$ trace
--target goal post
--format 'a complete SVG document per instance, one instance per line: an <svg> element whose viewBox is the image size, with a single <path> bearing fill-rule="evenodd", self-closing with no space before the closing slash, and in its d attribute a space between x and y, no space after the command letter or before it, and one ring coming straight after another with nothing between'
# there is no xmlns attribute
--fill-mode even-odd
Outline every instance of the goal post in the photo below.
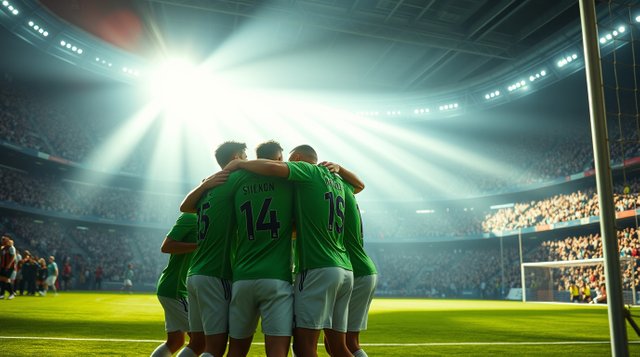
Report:
<svg viewBox="0 0 640 357"><path fill-rule="evenodd" d="M599 277L604 275L604 258L595 258L593 259L539 262L525 262L521 264L521 274L523 278L522 291L522 301L549 302L569 302L569 296L566 282L577 279L576 283L580 288L582 280L591 287L592 297L595 297L596 290L598 281L590 281L588 277L594 274ZM620 273L624 280L623 289L623 303L637 305L637 298L635 288L635 258L626 256L620 258Z"/></svg>

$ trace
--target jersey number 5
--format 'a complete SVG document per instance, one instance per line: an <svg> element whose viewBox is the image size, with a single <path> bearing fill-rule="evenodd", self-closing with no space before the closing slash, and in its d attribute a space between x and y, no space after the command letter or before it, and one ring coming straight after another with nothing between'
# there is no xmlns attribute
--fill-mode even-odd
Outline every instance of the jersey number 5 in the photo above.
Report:
<svg viewBox="0 0 640 357"><path fill-rule="evenodd" d="M198 222L197 221L198 230L198 240L204 240L208 231L209 227L209 218L205 213L210 207L210 203L208 202L197 208Z"/></svg>

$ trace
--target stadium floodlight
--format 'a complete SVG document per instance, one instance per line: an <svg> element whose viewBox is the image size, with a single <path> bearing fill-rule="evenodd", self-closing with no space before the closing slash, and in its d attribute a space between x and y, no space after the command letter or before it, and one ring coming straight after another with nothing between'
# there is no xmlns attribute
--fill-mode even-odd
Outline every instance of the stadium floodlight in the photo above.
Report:
<svg viewBox="0 0 640 357"><path fill-rule="evenodd" d="M7 2L6 0L2 2L2 5L6 7L9 5L8 0Z"/></svg>
<svg viewBox="0 0 640 357"><path fill-rule="evenodd" d="M34 22L33 21L29 21L28 24L31 28L32 27L34 26Z"/></svg>
<svg viewBox="0 0 640 357"><path fill-rule="evenodd" d="M435 210L431 209L424 209L420 210L416 210L416 213L419 214L426 214L435 213Z"/></svg>
<svg viewBox="0 0 640 357"><path fill-rule="evenodd" d="M640 23L640 15L638 15L637 17L636 15L635 21Z"/></svg>
<svg viewBox="0 0 640 357"><path fill-rule="evenodd" d="M485 99L489 100L490 99L497 97L500 95L500 91L498 90L496 90L489 93L485 94Z"/></svg>
<svg viewBox="0 0 640 357"><path fill-rule="evenodd" d="M618 26L618 32L620 33L624 33L626 29L624 26L620 26L619 28Z"/></svg>
<svg viewBox="0 0 640 357"><path fill-rule="evenodd" d="M43 34L43 36L48 37L49 33L46 31L44 31Z"/></svg>
<svg viewBox="0 0 640 357"><path fill-rule="evenodd" d="M66 43L63 39L61 42L60 40L60 45L63 46L67 45L66 44Z"/></svg>

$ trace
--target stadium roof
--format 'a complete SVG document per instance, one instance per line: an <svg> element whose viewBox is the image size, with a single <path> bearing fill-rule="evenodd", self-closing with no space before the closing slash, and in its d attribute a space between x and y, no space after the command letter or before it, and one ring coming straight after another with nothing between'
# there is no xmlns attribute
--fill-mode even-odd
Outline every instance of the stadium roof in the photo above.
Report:
<svg viewBox="0 0 640 357"><path fill-rule="evenodd" d="M71 1L39 0L42 4L67 21L128 51L150 58L162 52L190 51L202 59L228 50L234 59L224 64L230 69L243 70L262 85L287 88L402 95L430 94L483 83L517 69L518 64L536 60L579 39L580 27L578 2L574 0L541 1L535 0L353 0L346 1L324 0L282 1L234 0L223 1L189 0L102 1L98 0Z"/></svg>

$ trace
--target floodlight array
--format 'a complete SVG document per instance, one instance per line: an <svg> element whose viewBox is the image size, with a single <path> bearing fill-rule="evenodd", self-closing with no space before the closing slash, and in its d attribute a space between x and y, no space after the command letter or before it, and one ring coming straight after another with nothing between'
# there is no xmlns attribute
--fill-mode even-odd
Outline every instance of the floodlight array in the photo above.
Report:
<svg viewBox="0 0 640 357"><path fill-rule="evenodd" d="M525 80L521 80L509 86L508 87L508 91L511 92L516 90L522 88L526 87L526 82Z"/></svg>
<svg viewBox="0 0 640 357"><path fill-rule="evenodd" d="M451 104L447 104L439 106L439 110L442 111L454 110L459 108L459 104L457 103L453 103Z"/></svg>
<svg viewBox="0 0 640 357"><path fill-rule="evenodd" d="M28 22L28 26L36 32L45 37L47 37L49 36L49 32L47 30L37 23L31 20L29 21Z"/></svg>
<svg viewBox="0 0 640 357"><path fill-rule="evenodd" d="M529 81L532 82L533 82L546 76L547 74L546 70L541 70L540 72L533 74L529 76Z"/></svg>
<svg viewBox="0 0 640 357"><path fill-rule="evenodd" d="M387 111L386 114L390 116L398 116L402 114L402 112L398 110L399 111Z"/></svg>
<svg viewBox="0 0 640 357"><path fill-rule="evenodd" d="M560 69L561 68L574 61L577 60L578 56L576 53L571 54L557 61L557 65Z"/></svg>
<svg viewBox="0 0 640 357"><path fill-rule="evenodd" d="M603 45L609 44L610 43L615 39L622 35L626 30L627 29L623 26L619 26L617 29L607 33L600 37L599 42Z"/></svg>
<svg viewBox="0 0 640 357"><path fill-rule="evenodd" d="M96 56L95 61L98 63L103 65L107 67L112 67L113 63L103 58L97 57Z"/></svg>
<svg viewBox="0 0 640 357"><path fill-rule="evenodd" d="M418 109L414 109L414 114L419 115L423 114L427 114L431 111L430 110L429 108L416 108Z"/></svg>
<svg viewBox="0 0 640 357"><path fill-rule="evenodd" d="M75 45L64 40L61 40L60 42L60 46L80 55L83 54L84 50L83 49L78 47Z"/></svg>
<svg viewBox="0 0 640 357"><path fill-rule="evenodd" d="M489 93L485 94L485 99L488 100L493 99L499 96L500 96L501 92L498 90L496 90Z"/></svg>
<svg viewBox="0 0 640 357"><path fill-rule="evenodd" d="M6 0L2 1L2 6L10 13L15 16L18 15L19 15L20 11L10 2Z"/></svg>

